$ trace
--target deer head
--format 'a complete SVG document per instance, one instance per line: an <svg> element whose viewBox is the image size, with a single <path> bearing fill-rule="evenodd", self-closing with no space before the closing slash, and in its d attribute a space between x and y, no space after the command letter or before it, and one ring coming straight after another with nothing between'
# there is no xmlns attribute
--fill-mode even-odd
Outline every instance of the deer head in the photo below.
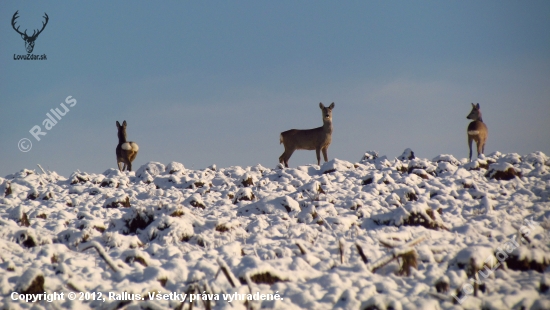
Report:
<svg viewBox="0 0 550 310"><path fill-rule="evenodd" d="M125 120L121 126L117 120L116 123L118 131L117 135L120 143L126 142L127 141L127 137L126 130L127 124Z"/></svg>
<svg viewBox="0 0 550 310"><path fill-rule="evenodd" d="M332 119L332 110L335 106L334 101L329 107L325 107L321 102L319 105L321 110L322 110L323 119L324 123L326 121L331 121Z"/></svg>
<svg viewBox="0 0 550 310"><path fill-rule="evenodd" d="M482 121L482 114L480 109L480 105L479 103L475 104L471 103L472 105L472 109L470 113L467 117L467 119L470 119L475 121L477 120Z"/></svg>
<svg viewBox="0 0 550 310"><path fill-rule="evenodd" d="M25 42L25 47L27 51L27 53L32 53L32 52L34 48L35 41L40 33L43 31L48 22L49 18L47 14L45 12L45 17L44 15L45 21L43 24L42 29L38 30L33 30L33 34L31 36L27 35L27 30L24 32L19 31L19 25L16 29L16 19L20 17L18 15L17 17L18 11L16 11L13 16L12 19L11 23L14 30L21 35L22 38Z"/></svg>

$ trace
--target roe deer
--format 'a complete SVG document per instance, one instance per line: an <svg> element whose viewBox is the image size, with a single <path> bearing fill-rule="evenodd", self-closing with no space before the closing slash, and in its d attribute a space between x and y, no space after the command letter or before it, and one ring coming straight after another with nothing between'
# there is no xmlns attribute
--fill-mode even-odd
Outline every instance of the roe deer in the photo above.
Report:
<svg viewBox="0 0 550 310"><path fill-rule="evenodd" d="M334 101L329 107L325 107L321 102L319 105L322 112L323 126L318 128L303 130L292 129L281 133L280 136L280 143L284 144L285 151L279 158L279 163L284 163L285 167L288 167L288 161L295 150L316 150L318 165L320 165L320 151L322 150L325 162L328 160L327 155L327 150L331 142L333 129L332 122L332 110L335 106Z"/></svg>
<svg viewBox="0 0 550 310"><path fill-rule="evenodd" d="M487 127L483 121L479 103L475 106L472 102L472 109L470 113L466 118L474 120L468 125L467 132L469 148L469 159L471 163L472 151L472 141L475 140L477 147L477 152L478 156L484 153L484 149L486 140L488 136L488 131Z"/></svg>
<svg viewBox="0 0 550 310"><path fill-rule="evenodd" d="M116 148L117 162L120 171L129 170L127 171L132 171L132 161L136 158L139 148L136 142L127 141L126 134L126 130L127 124L125 120L121 126L117 120L116 122L118 133L118 138L119 142Z"/></svg>

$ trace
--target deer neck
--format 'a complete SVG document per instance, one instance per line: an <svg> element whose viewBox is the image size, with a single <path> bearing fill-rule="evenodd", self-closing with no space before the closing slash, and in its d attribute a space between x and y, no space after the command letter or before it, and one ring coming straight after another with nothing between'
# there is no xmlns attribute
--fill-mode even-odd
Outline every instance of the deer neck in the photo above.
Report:
<svg viewBox="0 0 550 310"><path fill-rule="evenodd" d="M332 122L332 120L324 120L323 123L323 127L322 127L325 132L332 133L333 129Z"/></svg>
<svg viewBox="0 0 550 310"><path fill-rule="evenodd" d="M119 141L119 145L124 143L127 142L126 135L121 133L119 133L118 136Z"/></svg>

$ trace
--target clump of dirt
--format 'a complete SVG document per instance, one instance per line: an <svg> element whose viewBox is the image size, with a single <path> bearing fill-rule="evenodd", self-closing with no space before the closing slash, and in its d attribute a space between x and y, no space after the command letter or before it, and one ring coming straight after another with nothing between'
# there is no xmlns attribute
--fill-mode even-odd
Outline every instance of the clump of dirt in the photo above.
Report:
<svg viewBox="0 0 550 310"><path fill-rule="evenodd" d="M175 211L170 214L171 217L180 217L184 215L185 214L181 209L180 211L179 209Z"/></svg>
<svg viewBox="0 0 550 310"><path fill-rule="evenodd" d="M198 208L205 209L206 207L205 205L200 202L196 201L192 201L190 202L191 206L192 206L196 208Z"/></svg>
<svg viewBox="0 0 550 310"><path fill-rule="evenodd" d="M429 175L428 174L425 170L421 169L413 169L411 170L409 169L410 172L409 173L415 174L422 178L423 179L427 180L429 179Z"/></svg>
<svg viewBox="0 0 550 310"><path fill-rule="evenodd" d="M129 264L130 264L133 262L137 262L144 266L145 267L149 266L148 265L146 262L146 260L144 258L137 255L135 256L130 256L126 257L125 262Z"/></svg>
<svg viewBox="0 0 550 310"><path fill-rule="evenodd" d="M368 177L364 179L361 184L363 185L367 185L372 183L373 181L373 177Z"/></svg>
<svg viewBox="0 0 550 310"><path fill-rule="evenodd" d="M5 189L4 196L8 197L7 196L12 194L12 192L11 183L8 182L6 187Z"/></svg>
<svg viewBox="0 0 550 310"><path fill-rule="evenodd" d="M78 174L74 174L72 177L71 182L70 184L72 185L79 184L83 184L90 181L90 180L89 176L85 175Z"/></svg>
<svg viewBox="0 0 550 310"><path fill-rule="evenodd" d="M23 212L19 221L20 226L29 227L30 225L30 223L27 214L24 212Z"/></svg>
<svg viewBox="0 0 550 310"><path fill-rule="evenodd" d="M142 230L146 228L149 224L153 222L154 218L154 215L146 212L140 211L135 211L132 217L126 220L126 225L128 229L128 233L136 233L138 229Z"/></svg>
<svg viewBox="0 0 550 310"><path fill-rule="evenodd" d="M205 183L201 181L196 181L198 182L194 182L195 187L200 188L204 187L206 183Z"/></svg>
<svg viewBox="0 0 550 310"><path fill-rule="evenodd" d="M418 269L418 262L417 260L418 256L416 252L417 251L411 251L400 256L402 263L401 267L398 273L399 275L403 275L410 276L411 272L411 268Z"/></svg>
<svg viewBox="0 0 550 310"><path fill-rule="evenodd" d="M435 287L438 293L446 293L449 291L450 287L450 282L448 277L444 276L443 276L435 282Z"/></svg>
<svg viewBox="0 0 550 310"><path fill-rule="evenodd" d="M271 285L278 282L286 282L286 281L280 278L275 275L273 275L269 272L265 272L256 274L250 276L250 278L254 283L259 284L266 284ZM246 282L244 278L240 278L239 280L244 284Z"/></svg>
<svg viewBox="0 0 550 310"><path fill-rule="evenodd" d="M413 151L409 148L408 148L403 151L403 153L397 158L400 160L412 160L416 158Z"/></svg>
<svg viewBox="0 0 550 310"><path fill-rule="evenodd" d="M43 294L45 290L44 289L44 284L45 280L43 275L41 274L40 274L35 277L27 288L20 288L20 294Z"/></svg>
<svg viewBox="0 0 550 310"><path fill-rule="evenodd" d="M417 201L418 199L417 195L413 192L410 192L406 194L406 199L409 201Z"/></svg>
<svg viewBox="0 0 550 310"><path fill-rule="evenodd" d="M225 232L230 231L230 228L229 228L223 224L220 224L216 226L215 230L219 232Z"/></svg>
<svg viewBox="0 0 550 310"><path fill-rule="evenodd" d="M32 191L27 195L27 199L34 200L39 197L39 193L36 191Z"/></svg>
<svg viewBox="0 0 550 310"><path fill-rule="evenodd" d="M104 187L119 188L120 184L115 180L111 179L108 179L101 182L100 187Z"/></svg>
<svg viewBox="0 0 550 310"><path fill-rule="evenodd" d="M130 208L131 206L130 201L128 196L124 197L126 198L118 199L116 199L105 205L105 208L120 208L118 207Z"/></svg>
<svg viewBox="0 0 550 310"><path fill-rule="evenodd" d="M240 201L253 201L255 198L255 196L250 188L246 188L239 190L235 196L233 203L236 204Z"/></svg>
<svg viewBox="0 0 550 310"><path fill-rule="evenodd" d="M253 177L249 177L246 179L242 180L241 184L245 187L249 187L254 185L252 178Z"/></svg>
<svg viewBox="0 0 550 310"><path fill-rule="evenodd" d="M408 203L403 207L397 208L388 213L375 216L372 218L375 223L379 225L392 225L397 227L404 226L422 226L428 229L437 230L448 230L439 217L440 211L436 210L439 214L437 216L431 208L427 205L423 206L415 207L409 204L416 204L418 203L413 201Z"/></svg>
<svg viewBox="0 0 550 310"><path fill-rule="evenodd" d="M525 257L521 260L519 256L512 253L506 260L507 267L512 270L527 271L531 270L536 271L540 273L544 273L544 271L550 264L550 260L545 257L539 261Z"/></svg>
<svg viewBox="0 0 550 310"><path fill-rule="evenodd" d="M492 179L499 180L511 180L517 177L521 178L522 176L521 172L516 170L514 167L510 167L505 170L497 170L489 169L485 176Z"/></svg>
<svg viewBox="0 0 550 310"><path fill-rule="evenodd" d="M432 209L427 209L426 213L429 217L428 219L424 214L420 213L416 213L412 212L410 217L405 220L404 223L405 226L422 226L429 229L438 230L447 230L446 228L435 221L435 217Z"/></svg>
<svg viewBox="0 0 550 310"><path fill-rule="evenodd" d="M38 245L38 242L36 241L34 236L26 231L22 231L18 234L17 238L17 242L24 246L28 248L34 247Z"/></svg>

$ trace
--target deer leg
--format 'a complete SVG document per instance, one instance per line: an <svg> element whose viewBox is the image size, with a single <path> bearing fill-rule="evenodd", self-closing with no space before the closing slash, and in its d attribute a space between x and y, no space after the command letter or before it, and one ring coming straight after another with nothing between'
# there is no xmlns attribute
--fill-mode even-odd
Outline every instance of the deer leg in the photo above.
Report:
<svg viewBox="0 0 550 310"><path fill-rule="evenodd" d="M322 151L325 163L326 162L328 161L328 156L327 152L328 148L323 148Z"/></svg>
<svg viewBox="0 0 550 310"><path fill-rule="evenodd" d="M319 166L320 164L320 149L321 151L320 147L317 147L316 150L316 156L318 163Z"/></svg>
<svg viewBox="0 0 550 310"><path fill-rule="evenodd" d="M292 155L294 151L293 149L285 149L285 152L281 155L280 160L281 163L281 158L282 158L286 168L290 167L288 165L288 161Z"/></svg>
<svg viewBox="0 0 550 310"><path fill-rule="evenodd" d="M285 167L289 168L287 167L289 167L288 162L294 151L294 149L292 149L288 151L286 156L285 159Z"/></svg>
<svg viewBox="0 0 550 310"><path fill-rule="evenodd" d="M482 149L483 147L482 142L483 141L479 140L475 142L477 142L477 149L478 159L480 155L481 154L483 153Z"/></svg>
<svg viewBox="0 0 550 310"><path fill-rule="evenodd" d="M471 163L472 151L472 140L473 140L469 135L468 137L469 153L469 160Z"/></svg>
<svg viewBox="0 0 550 310"><path fill-rule="evenodd" d="M279 163L283 164L285 160L284 156L285 154L285 152L283 152L283 153L279 158Z"/></svg>
<svg viewBox="0 0 550 310"><path fill-rule="evenodd" d="M122 162L117 161L117 165L120 171L122 171Z"/></svg>
<svg viewBox="0 0 550 310"><path fill-rule="evenodd" d="M128 171L132 171L132 164L130 161L128 164Z"/></svg>

